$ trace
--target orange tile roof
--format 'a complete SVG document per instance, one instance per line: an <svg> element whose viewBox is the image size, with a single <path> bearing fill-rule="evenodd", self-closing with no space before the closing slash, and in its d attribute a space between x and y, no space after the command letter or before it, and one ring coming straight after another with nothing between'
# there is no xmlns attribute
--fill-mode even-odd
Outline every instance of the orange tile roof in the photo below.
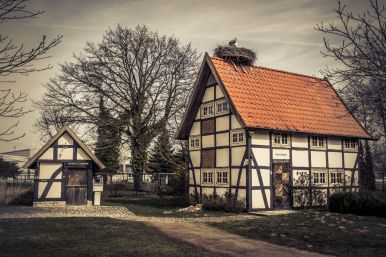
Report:
<svg viewBox="0 0 386 257"><path fill-rule="evenodd" d="M262 67L240 67L216 57L211 57L210 59L214 66L223 85L241 118L247 127L299 132L315 134L331 135L364 138L370 138L369 134L365 131L348 110L333 88L326 80L318 78L281 71Z"/></svg>

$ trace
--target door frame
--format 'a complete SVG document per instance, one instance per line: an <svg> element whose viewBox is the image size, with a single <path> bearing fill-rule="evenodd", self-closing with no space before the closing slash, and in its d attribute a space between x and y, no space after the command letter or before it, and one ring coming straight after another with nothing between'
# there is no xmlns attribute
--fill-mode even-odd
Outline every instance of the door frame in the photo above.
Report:
<svg viewBox="0 0 386 257"><path fill-rule="evenodd" d="M289 178L289 187L290 185L289 192L290 196L289 197L289 204L288 208L280 208L283 209L292 209L293 207L293 183L292 179L293 175L291 163L291 160L289 159L272 159L272 163L271 168L272 172L271 173L271 193L272 205L272 209L277 210L279 210L278 209L275 203L275 195L276 197L275 190L275 183L274 185L275 180L274 175L275 177L275 171L274 169L276 164L288 164Z"/></svg>
<svg viewBox="0 0 386 257"><path fill-rule="evenodd" d="M86 203L83 205L87 205L87 201L89 200L89 193L90 183L92 183L92 181L90 181L90 177L89 175L90 171L89 166L91 166L87 163L66 163L65 166L65 173L63 177L62 189L64 201L66 202L66 205L71 205L73 204L68 204L67 193L67 187L69 172L70 169L84 169L86 173Z"/></svg>

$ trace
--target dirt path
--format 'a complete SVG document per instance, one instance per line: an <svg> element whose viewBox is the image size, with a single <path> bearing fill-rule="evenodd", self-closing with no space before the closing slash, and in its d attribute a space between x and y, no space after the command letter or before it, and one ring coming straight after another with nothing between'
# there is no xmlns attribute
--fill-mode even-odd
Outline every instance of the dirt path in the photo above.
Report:
<svg viewBox="0 0 386 257"><path fill-rule="evenodd" d="M270 257L280 257L284 256L289 257L296 257L303 256L316 257L327 256L322 254L299 250L292 248L281 246L258 240L249 239L233 234L228 233L222 230L211 227L203 223L193 223L189 222L185 223L180 223L156 221L148 221L147 223L171 238L217 254L237 257L241 256Z"/></svg>
<svg viewBox="0 0 386 257"><path fill-rule="evenodd" d="M81 207L70 206L68 207L40 207L0 206L0 219L15 218L41 218L64 217L106 217L123 220L135 221L139 221L149 225L166 235L176 240L219 255L230 256L255 256L274 257L278 256L295 257L304 256L317 257L326 256L321 254L303 251L258 240L249 239L238 235L232 234L216 228L207 225L208 222L226 222L230 220L249 219L258 219L258 216L246 215L224 217L188 218L170 218L148 217L137 216L122 206L103 206Z"/></svg>

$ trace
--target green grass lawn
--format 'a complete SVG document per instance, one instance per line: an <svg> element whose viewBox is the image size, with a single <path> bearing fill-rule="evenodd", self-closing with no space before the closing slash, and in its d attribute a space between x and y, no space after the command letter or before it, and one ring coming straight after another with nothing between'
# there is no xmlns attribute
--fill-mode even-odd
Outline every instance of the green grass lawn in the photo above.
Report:
<svg viewBox="0 0 386 257"><path fill-rule="evenodd" d="M249 238L267 241L280 245L284 245L300 249L306 249L312 251L340 256L386 256L386 218L369 217L352 215L346 215L315 211L310 210L292 214L261 217L253 220L234 221L223 223L212 223L211 225L229 232L245 236Z"/></svg>
<svg viewBox="0 0 386 257"><path fill-rule="evenodd" d="M141 223L137 222L117 220L108 218L46 218L44 219L0 219L0 256L4 257L9 256L33 257L36 256L42 257L99 256L166 256L170 257L175 256L213 256L184 244L175 241L166 237L155 230Z"/></svg>
<svg viewBox="0 0 386 257"><path fill-rule="evenodd" d="M237 215L232 213L216 212L201 211L193 213L178 212L179 209L186 207L183 202L179 197L173 196L158 196L150 193L140 192L137 194L132 191L119 191L119 197L108 197L107 192L103 195L103 205L117 205L125 207L135 214L139 216L168 217L179 217L183 218L192 217L202 217Z"/></svg>

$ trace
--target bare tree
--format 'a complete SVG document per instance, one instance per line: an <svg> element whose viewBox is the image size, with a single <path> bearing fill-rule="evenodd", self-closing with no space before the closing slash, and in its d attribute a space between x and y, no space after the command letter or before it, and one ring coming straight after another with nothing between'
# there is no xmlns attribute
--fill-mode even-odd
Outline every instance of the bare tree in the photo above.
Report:
<svg viewBox="0 0 386 257"><path fill-rule="evenodd" d="M157 33L151 31L145 26L138 26L134 29L129 29L118 26L114 29L109 29L105 34L100 44L88 43L83 55L74 56L75 62L62 64L62 74L46 85L47 92L44 98L57 108L73 114L79 118L84 118L83 122L98 125L99 95L103 95L105 108L109 111L109 117L116 126L122 127L123 143L129 143L132 153L132 162L133 170L137 175L145 170L148 149L152 141L165 126L177 115L183 111L196 75L198 57L196 51L192 49L191 44L183 45L174 37L161 36ZM139 175L135 177L135 190L140 188L140 179Z"/></svg>
<svg viewBox="0 0 386 257"><path fill-rule="evenodd" d="M373 143L372 148L377 165L381 168L386 169L386 164L384 156L386 155L386 65L386 10L384 5L380 1L374 0L369 0L369 9L361 13L355 14L346 7L340 0L336 12L339 22L326 24L322 23L316 26L316 30L321 32L326 36L324 37L325 51L321 53L326 57L333 58L339 62L338 68L328 68L321 72L334 84L337 85L338 91L345 101L351 111L367 130L374 136L381 138L377 143ZM370 149L366 142L364 148L366 151ZM369 156L370 152L364 155Z"/></svg>
<svg viewBox="0 0 386 257"><path fill-rule="evenodd" d="M58 36L53 40L47 42L46 36L43 35L41 40L36 47L26 50L24 45L15 43L13 39L4 34L0 33L0 76L4 79L0 79L0 83L11 83L15 82L7 79L9 75L14 74L28 75L29 73L43 70L51 68L51 66L40 67L40 68L34 66L34 62L50 57L46 55L48 50L60 43L62 37ZM26 102L28 96L25 92L13 93L9 88L5 88L2 84L0 88L0 118L19 118L32 110L23 109L22 104ZM20 19L35 18L44 12L42 11L30 11L26 9L27 0L0 0L0 24ZM0 141L10 141L18 139L25 135L15 135L15 128L18 126L19 122L17 121L0 133Z"/></svg>

